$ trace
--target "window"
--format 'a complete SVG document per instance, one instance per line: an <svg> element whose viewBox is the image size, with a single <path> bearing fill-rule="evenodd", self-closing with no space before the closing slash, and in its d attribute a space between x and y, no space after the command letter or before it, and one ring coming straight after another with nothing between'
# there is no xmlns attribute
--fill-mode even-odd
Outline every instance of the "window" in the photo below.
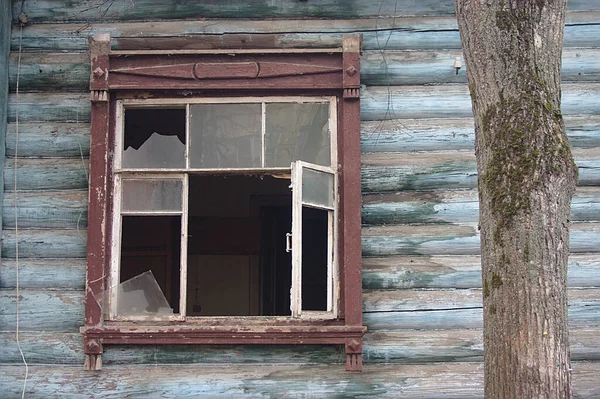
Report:
<svg viewBox="0 0 600 399"><path fill-rule="evenodd" d="M287 344L345 344L348 370L362 370L362 335L360 256L359 37L345 36L341 48L304 50L152 51L111 51L109 36L100 35L90 40L92 121L88 255L85 337L86 369L100 369L102 348L106 344L260 343Z"/></svg>
<svg viewBox="0 0 600 399"><path fill-rule="evenodd" d="M336 97L293 97L256 98L200 98L181 100L118 100L113 181L114 190L111 271L108 300L104 310L110 320L185 320L194 316L285 316L333 319L337 314L335 239L337 158L336 145ZM153 284L126 291L114 288L149 270L162 291L151 295ZM150 304L162 293L171 311ZM281 225L279 233L265 233L275 225ZM136 302L131 291L145 296ZM141 300L143 305L131 306Z"/></svg>

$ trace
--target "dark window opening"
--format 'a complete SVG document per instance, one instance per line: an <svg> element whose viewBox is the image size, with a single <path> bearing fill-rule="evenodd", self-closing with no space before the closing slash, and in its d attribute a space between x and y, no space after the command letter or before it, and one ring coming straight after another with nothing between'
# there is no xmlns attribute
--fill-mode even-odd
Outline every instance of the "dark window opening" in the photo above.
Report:
<svg viewBox="0 0 600 399"><path fill-rule="evenodd" d="M241 316L290 315L291 255L285 252L285 234L291 231L291 196L288 179L275 178L269 175L253 176L209 176L191 175L189 179L188 227L187 316Z"/></svg>
<svg viewBox="0 0 600 399"><path fill-rule="evenodd" d="M180 296L179 279L181 220L180 216L122 216L122 225L120 283L126 281L147 271L151 271L155 279L174 313L178 313ZM144 309L150 312L156 309Z"/></svg>
<svg viewBox="0 0 600 399"><path fill-rule="evenodd" d="M328 211L306 207L303 207L302 212L303 225L302 244L302 310L327 311L327 293L328 245Z"/></svg>
<svg viewBox="0 0 600 399"><path fill-rule="evenodd" d="M186 109L153 108L151 109L125 109L125 118L122 167L127 168L185 168L186 120Z"/></svg>

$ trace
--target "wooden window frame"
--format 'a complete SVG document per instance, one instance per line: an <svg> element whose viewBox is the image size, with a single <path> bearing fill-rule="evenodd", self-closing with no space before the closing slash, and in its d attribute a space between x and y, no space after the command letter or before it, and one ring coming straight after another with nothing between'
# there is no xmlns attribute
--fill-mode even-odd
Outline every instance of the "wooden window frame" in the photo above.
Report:
<svg viewBox="0 0 600 399"><path fill-rule="evenodd" d="M84 337L85 370L101 370L103 345L108 344L329 344L345 345L347 371L362 371L362 343L366 328L362 324L360 147L360 35L344 35L340 46L332 48L298 49L158 50L112 51L109 34L99 34L89 39L91 63L90 93L91 109L91 132L85 322L81 330ZM113 162L118 100L139 98L232 97L253 97L284 96L335 96L337 100L337 159L338 195L336 228L338 233L336 245L339 270L337 312L337 318L267 317L247 317L195 318L187 322L171 321L128 322L117 320L105 320L101 306L96 299L106 290L111 270L112 217L114 192L113 181Z"/></svg>

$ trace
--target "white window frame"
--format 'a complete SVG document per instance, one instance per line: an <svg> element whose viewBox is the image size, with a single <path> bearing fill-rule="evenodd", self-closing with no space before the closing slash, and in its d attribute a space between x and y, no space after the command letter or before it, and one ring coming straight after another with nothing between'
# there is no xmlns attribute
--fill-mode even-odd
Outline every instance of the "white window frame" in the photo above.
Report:
<svg viewBox="0 0 600 399"><path fill-rule="evenodd" d="M263 97L247 97L143 99L121 99L116 101L116 121L113 165L113 182L112 241L110 251L110 266L109 287L114 288L120 284L121 237L122 215L154 216L167 215L181 215L180 284L179 313L175 313L171 316L121 316L117 315L118 289L109 289L109 302L107 319L113 321L184 321L214 319L236 319L241 317L231 316L187 316L187 257L188 229L188 191L190 174L249 173L258 174L283 173L291 175L292 201L292 263L291 316L243 316L246 321L248 317L255 319L333 319L337 317L339 304L339 276L337 246L338 238L338 204L337 113L337 96L267 96ZM262 121L261 141L262 145L262 168L189 168L189 148L190 104L241 104L243 103L261 103ZM295 161L290 168L274 167L264 167L265 108L267 103L329 103L330 167L315 165L301 161ZM328 215L327 311L303 311L301 299L301 271L302 173L305 168L333 174L334 178L334 207L327 209ZM185 168L122 168L122 160L125 118L125 109L178 108L186 109L186 137ZM122 211L122 180L127 179L158 179L179 179L183 186L181 212L167 211ZM303 204L323 209L313 204Z"/></svg>

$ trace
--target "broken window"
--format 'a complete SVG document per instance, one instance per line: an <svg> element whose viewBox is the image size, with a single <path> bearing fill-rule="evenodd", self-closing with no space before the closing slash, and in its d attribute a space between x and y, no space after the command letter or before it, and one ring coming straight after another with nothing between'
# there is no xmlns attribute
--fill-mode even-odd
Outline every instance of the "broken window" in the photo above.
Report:
<svg viewBox="0 0 600 399"><path fill-rule="evenodd" d="M202 35L193 37L191 49L111 49L109 34L90 36L90 72L91 130L86 289L84 340L86 370L100 370L104 344L302 344L345 345L347 370L358 371L362 369L362 338L366 329L362 325L360 189L360 36L344 34L332 48L256 48L252 41L238 40L242 48L208 49Z"/></svg>
<svg viewBox="0 0 600 399"><path fill-rule="evenodd" d="M120 287L110 290L109 318L114 320L159 319L182 319L207 316L280 316L334 318L337 312L337 297L334 289L338 276L335 254L336 175L335 160L335 98L321 97L288 98L283 99L257 98L243 102L205 99L178 101L125 100L117 102L118 114L122 116L117 125L114 173L113 250L110 287ZM124 282L134 281L149 272L153 276L172 312L150 311L144 306L122 307L122 296L129 298L134 294L122 289Z"/></svg>

